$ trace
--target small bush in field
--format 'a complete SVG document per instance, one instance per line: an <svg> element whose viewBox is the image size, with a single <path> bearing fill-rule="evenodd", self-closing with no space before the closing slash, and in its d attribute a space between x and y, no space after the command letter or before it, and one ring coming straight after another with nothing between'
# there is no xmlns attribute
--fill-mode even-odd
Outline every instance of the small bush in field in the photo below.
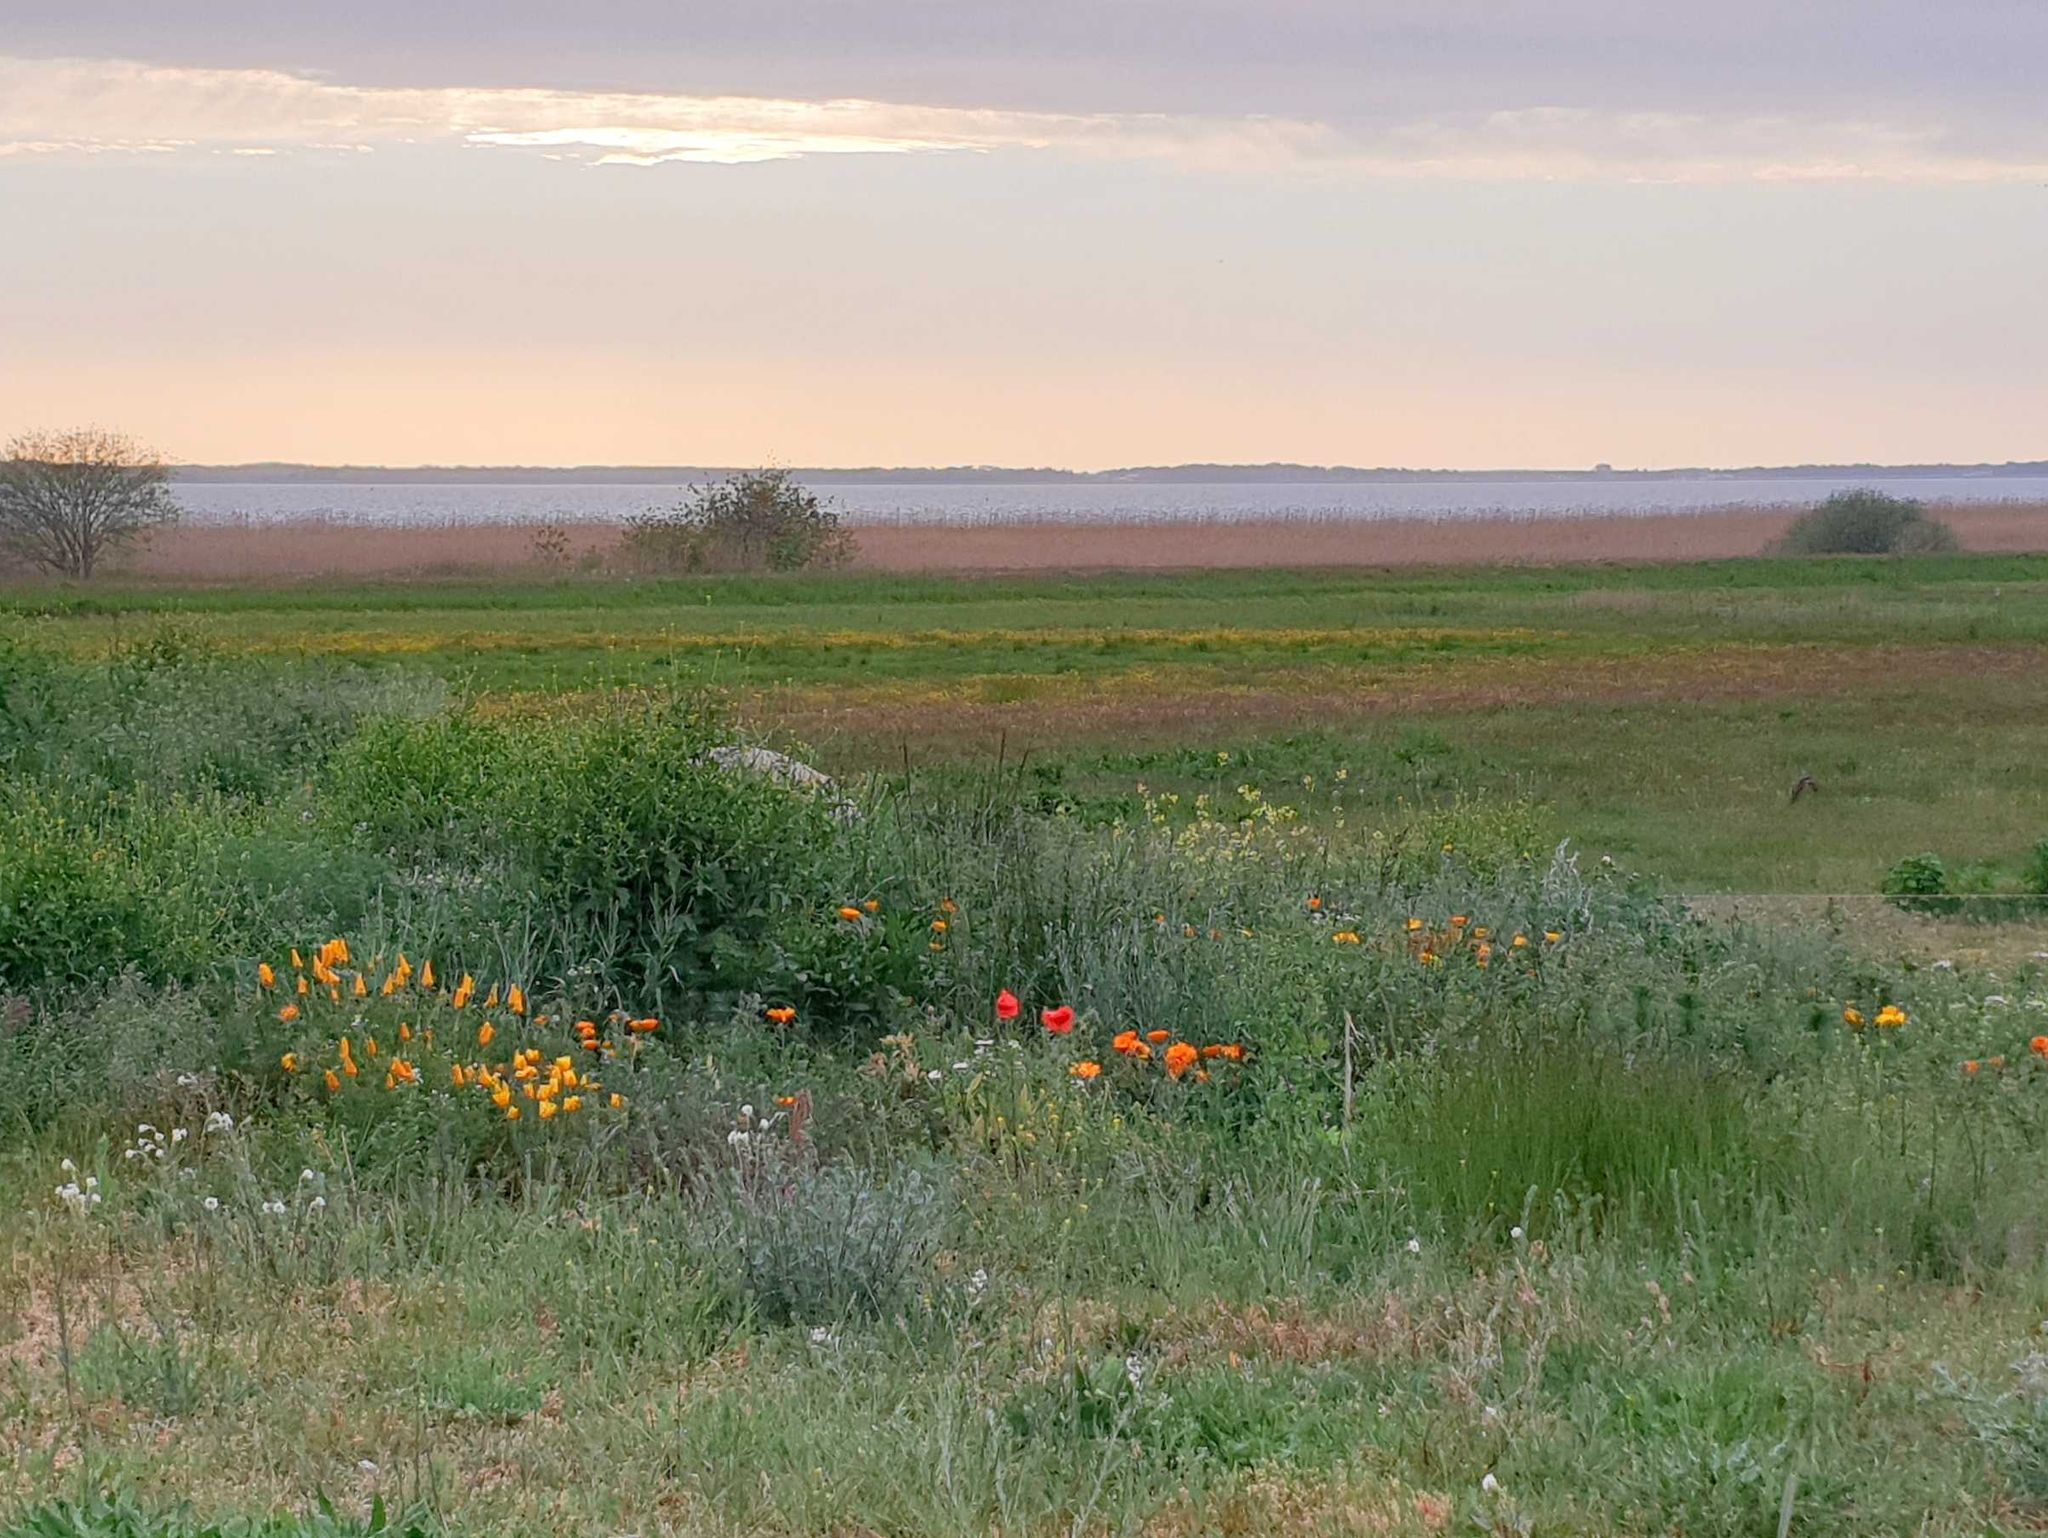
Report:
<svg viewBox="0 0 2048 1538"><path fill-rule="evenodd" d="M1945 865L1939 857L1931 852L1903 858L1895 864L1886 875L1883 886L1886 896L1938 896L1949 892L1949 881Z"/></svg>
<svg viewBox="0 0 2048 1538"><path fill-rule="evenodd" d="M1794 522L1778 544L1781 553L1805 555L1858 554L1926 554L1954 552L1959 546L1949 526L1929 516L1921 501L1867 489L1839 490Z"/></svg>
<svg viewBox="0 0 2048 1538"><path fill-rule="evenodd" d="M782 469L765 469L741 473L707 487L694 488L688 500L670 509L652 511L627 520L620 546L629 563L649 572L670 573L715 570L755 570L790 571L843 564L852 552L837 509Z"/></svg>
<svg viewBox="0 0 2048 1538"><path fill-rule="evenodd" d="M852 1317L881 1317L909 1297L936 1249L943 1212L939 1186L916 1169L904 1170L882 1183L864 1169L850 1166L810 1167L765 1143L737 1142L742 1155L733 1190L734 1238L746 1293L767 1322L824 1324ZM761 1138L760 1132L738 1132L737 1139Z"/></svg>

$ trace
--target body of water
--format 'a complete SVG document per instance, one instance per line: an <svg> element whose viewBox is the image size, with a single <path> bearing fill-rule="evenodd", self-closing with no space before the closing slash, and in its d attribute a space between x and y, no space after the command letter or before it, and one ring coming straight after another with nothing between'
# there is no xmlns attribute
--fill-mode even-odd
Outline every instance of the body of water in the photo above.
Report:
<svg viewBox="0 0 2048 1538"><path fill-rule="evenodd" d="M1839 488L1871 486L1932 502L2048 501L2048 477L1951 477L1742 480L1713 477L1644 481L1604 479L1499 482L1198 484L1194 483L816 484L854 525L916 524L982 526L1010 523L1084 523L1431 518L1650 514L1811 505ZM370 525L610 522L679 501L689 489L648 484L180 483L174 489L189 518L199 523L268 523L313 520Z"/></svg>

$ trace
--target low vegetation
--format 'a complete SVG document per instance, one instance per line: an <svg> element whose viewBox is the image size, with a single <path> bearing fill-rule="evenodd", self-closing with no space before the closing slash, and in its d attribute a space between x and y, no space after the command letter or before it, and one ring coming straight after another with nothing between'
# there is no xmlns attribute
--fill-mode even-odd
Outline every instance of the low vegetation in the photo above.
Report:
<svg viewBox="0 0 2048 1538"><path fill-rule="evenodd" d="M1851 489L1837 492L1794 522L1779 543L1783 553L1798 555L1879 555L1951 553L1959 548L1954 534L1947 525L1932 517L1918 500L1869 489Z"/></svg>
<svg viewBox="0 0 2048 1538"><path fill-rule="evenodd" d="M2048 1520L2048 1245L2033 1181L2048 1142L2048 978L2039 964L1927 966L1850 923L1705 919L1652 871L1581 846L1578 813L1407 724L1369 753L1331 735L899 772L813 794L727 764L738 727L693 687L508 691L323 646L255 646L232 595L79 645L92 606L21 618L0 660L0 1207L0 1534L420 1533L2021 1532ZM1402 597L1434 629L1463 620L1449 588ZM1827 764L1800 812L1859 804ZM748 613L789 625L794 595L766 586Z"/></svg>
<svg viewBox="0 0 2048 1538"><path fill-rule="evenodd" d="M835 507L783 469L764 469L740 473L693 491L686 500L670 509L653 511L627 519L620 534L619 553L628 568L656 574L714 571L795 571L844 565L853 550Z"/></svg>

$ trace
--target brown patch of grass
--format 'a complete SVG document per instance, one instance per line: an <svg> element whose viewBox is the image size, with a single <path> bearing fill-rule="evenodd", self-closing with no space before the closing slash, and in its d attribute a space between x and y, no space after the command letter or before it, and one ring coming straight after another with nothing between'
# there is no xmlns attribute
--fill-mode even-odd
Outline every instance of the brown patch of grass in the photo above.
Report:
<svg viewBox="0 0 2048 1538"><path fill-rule="evenodd" d="M1855 649L1798 645L1744 645L1626 657L1455 658L1385 667L1312 667L1265 671L1254 682L1227 681L1208 669L1140 670L1109 676L1031 678L1026 691L1007 679L973 680L944 690L917 683L856 689L841 685L785 689L762 696L746 706L752 722L822 746L917 742L928 756L991 754L1005 740L1011 751L1109 739L1130 748L1211 739L1220 724L1243 736L1392 714L1474 711L1533 705L1695 703L1841 694L1955 678L2029 677L2039 673L2039 648L2028 646L1877 646ZM989 698L1007 691L1021 698Z"/></svg>
<svg viewBox="0 0 2048 1538"><path fill-rule="evenodd" d="M1330 1535L1334 1538L1393 1538L1441 1533L1449 1528L1455 1506L1446 1494L1404 1488L1398 1481L1370 1481L1339 1474L1327 1476L1258 1476L1236 1488L1211 1493L1201 1499L1183 1495L1143 1520L1139 1531L1149 1538L1257 1538L1261 1535Z"/></svg>

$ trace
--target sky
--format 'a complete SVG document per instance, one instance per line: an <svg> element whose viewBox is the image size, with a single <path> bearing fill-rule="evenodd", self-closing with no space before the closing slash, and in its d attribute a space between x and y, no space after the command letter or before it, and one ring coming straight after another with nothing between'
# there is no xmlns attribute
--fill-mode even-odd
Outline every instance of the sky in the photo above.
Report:
<svg viewBox="0 0 2048 1538"><path fill-rule="evenodd" d="M0 434L89 422L124 428L185 462L1128 465L1196 461L1481 467L2030 459L2048 455L2048 12L2040 0L1727 0L1708 8L1615 0L439 0L284 7L273 0L6 0L0 11Z"/></svg>

